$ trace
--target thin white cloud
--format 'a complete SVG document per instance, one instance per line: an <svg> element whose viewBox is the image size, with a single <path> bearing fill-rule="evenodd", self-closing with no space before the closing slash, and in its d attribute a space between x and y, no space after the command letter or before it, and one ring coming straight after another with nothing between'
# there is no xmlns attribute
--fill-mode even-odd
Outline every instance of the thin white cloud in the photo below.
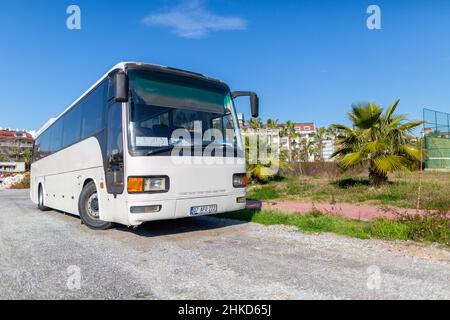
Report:
<svg viewBox="0 0 450 320"><path fill-rule="evenodd" d="M143 19L142 23L148 26L160 26L169 28L175 35L185 38L202 38L206 36L211 32L215 31L236 30L245 30L248 24L245 19L237 16L221 16L207 9L204 1L198 0L185 0L176 7L166 9L150 14Z"/></svg>

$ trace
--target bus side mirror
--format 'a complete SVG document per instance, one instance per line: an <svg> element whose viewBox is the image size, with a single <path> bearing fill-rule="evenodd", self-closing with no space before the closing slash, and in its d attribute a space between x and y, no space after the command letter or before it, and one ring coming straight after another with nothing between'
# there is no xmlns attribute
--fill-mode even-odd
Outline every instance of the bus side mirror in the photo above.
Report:
<svg viewBox="0 0 450 320"><path fill-rule="evenodd" d="M116 86L115 91L115 101L119 103L123 103L128 102L128 91L129 93L128 86L128 80L127 76L124 71L120 71L115 74L115 82Z"/></svg>
<svg viewBox="0 0 450 320"><path fill-rule="evenodd" d="M258 95L254 92L242 91L236 91L231 93L233 101L236 98L246 96L250 97L251 111L252 117L257 118L259 117L259 99Z"/></svg>

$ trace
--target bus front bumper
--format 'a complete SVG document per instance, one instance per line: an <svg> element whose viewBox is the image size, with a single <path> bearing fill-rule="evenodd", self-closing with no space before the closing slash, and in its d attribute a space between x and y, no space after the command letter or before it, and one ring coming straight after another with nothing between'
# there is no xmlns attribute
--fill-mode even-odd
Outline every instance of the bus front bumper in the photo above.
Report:
<svg viewBox="0 0 450 320"><path fill-rule="evenodd" d="M209 206L216 206L217 210L214 214L236 211L245 209L246 205L245 200L245 193L241 193L230 195L213 197L193 198L188 199L144 201L128 201L128 212L129 224L132 226L137 226L145 222L151 221L177 219L191 217L191 208Z"/></svg>

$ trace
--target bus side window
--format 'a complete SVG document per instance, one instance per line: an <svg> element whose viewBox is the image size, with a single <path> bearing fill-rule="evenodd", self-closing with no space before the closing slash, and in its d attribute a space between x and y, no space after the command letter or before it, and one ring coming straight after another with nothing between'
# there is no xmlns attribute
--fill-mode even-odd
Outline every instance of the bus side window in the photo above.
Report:
<svg viewBox="0 0 450 320"><path fill-rule="evenodd" d="M82 132L81 136L83 140L99 132L104 129L105 117L104 107L106 98L106 90L107 88L106 83L103 83L86 97L82 103L83 109L82 128Z"/></svg>
<svg viewBox="0 0 450 320"><path fill-rule="evenodd" d="M42 158L40 154L40 151L41 139L39 138L35 140L33 147L33 162L35 162L41 159Z"/></svg>

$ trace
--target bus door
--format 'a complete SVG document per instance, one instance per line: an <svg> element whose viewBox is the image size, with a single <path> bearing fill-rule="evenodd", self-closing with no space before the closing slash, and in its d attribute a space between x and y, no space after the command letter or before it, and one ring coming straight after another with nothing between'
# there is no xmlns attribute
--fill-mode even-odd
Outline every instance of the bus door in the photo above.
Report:
<svg viewBox="0 0 450 320"><path fill-rule="evenodd" d="M124 156L123 139L122 116L122 103L113 103L108 105L107 112L107 144L106 157L107 161L106 166L106 182L108 193L116 195L118 194L122 194L124 190Z"/></svg>

